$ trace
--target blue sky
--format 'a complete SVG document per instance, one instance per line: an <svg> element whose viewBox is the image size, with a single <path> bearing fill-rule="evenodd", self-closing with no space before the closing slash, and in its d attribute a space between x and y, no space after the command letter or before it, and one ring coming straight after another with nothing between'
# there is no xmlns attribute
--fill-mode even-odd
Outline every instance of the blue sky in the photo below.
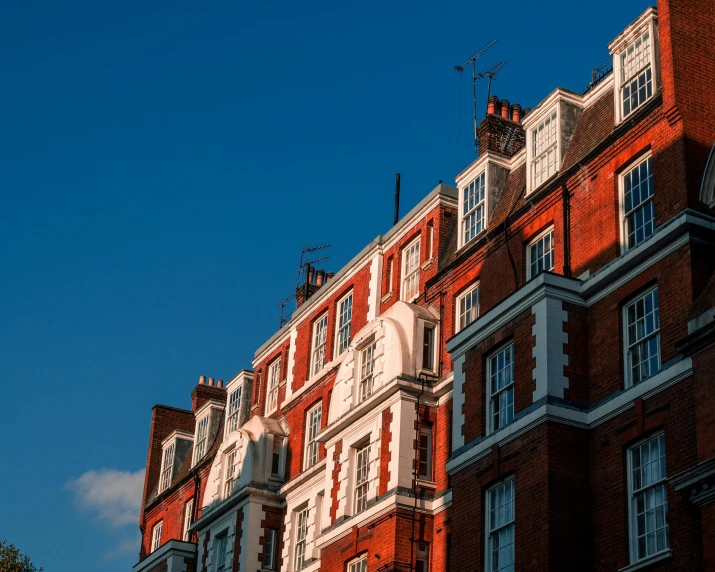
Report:
<svg viewBox="0 0 715 572"><path fill-rule="evenodd" d="M0 427L4 440L0 485L3 495L0 537L14 542L49 572L127 570L138 560L137 515L153 403L189 407L190 393L200 374L224 379L249 366L254 351L279 325L276 303L292 293L302 245L332 243L325 269L336 271L391 222L395 172L401 172L403 214L441 180L452 183L457 171L459 76L452 69L495 36L500 42L482 57L483 68L501 59L508 61L491 92L531 108L557 86L582 91L592 70L608 58L607 43L649 5L639 0L605 0L596 7L574 2L488 2L302 2L95 2L30 0L6 3L0 23L1 114L0 161L0 361L4 378ZM463 78L461 169L472 159L470 80ZM478 113L484 113L485 85L478 85Z"/></svg>

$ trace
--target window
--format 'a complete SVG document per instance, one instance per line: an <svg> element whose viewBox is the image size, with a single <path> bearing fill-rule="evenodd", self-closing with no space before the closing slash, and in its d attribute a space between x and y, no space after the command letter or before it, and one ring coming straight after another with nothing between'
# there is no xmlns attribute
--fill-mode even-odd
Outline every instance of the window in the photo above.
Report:
<svg viewBox="0 0 715 572"><path fill-rule="evenodd" d="M307 416L306 448L305 455L305 469L312 467L318 462L319 452L319 445L317 438L320 430L322 415L322 403L318 403L308 411Z"/></svg>
<svg viewBox="0 0 715 572"><path fill-rule="evenodd" d="M421 479L431 481L432 479L432 425L423 425L420 429L419 436L418 477Z"/></svg>
<svg viewBox="0 0 715 572"><path fill-rule="evenodd" d="M359 513L367 507L369 484L368 476L369 472L369 461L370 447L366 446L357 450L355 455L356 463L355 490L355 513Z"/></svg>
<svg viewBox="0 0 715 572"><path fill-rule="evenodd" d="M418 237L403 250L402 255L402 299L408 302L413 301L419 294L420 255L420 237Z"/></svg>
<svg viewBox="0 0 715 572"><path fill-rule="evenodd" d="M273 529L266 529L265 531L263 553L263 559L262 568L266 570L274 570L276 565L277 531Z"/></svg>
<svg viewBox="0 0 715 572"><path fill-rule="evenodd" d="M281 452L283 445L283 437L278 436L274 434L273 443L273 448L271 464L271 476L273 477L280 478L280 468Z"/></svg>
<svg viewBox="0 0 715 572"><path fill-rule="evenodd" d="M434 371L435 367L435 334L436 328L431 325L425 325L423 331L423 344L422 367L423 370Z"/></svg>
<svg viewBox="0 0 715 572"><path fill-rule="evenodd" d="M463 244L466 244L473 239L482 231L485 229L485 182L486 172L483 172L463 189L462 218L462 226Z"/></svg>
<svg viewBox="0 0 715 572"><path fill-rule="evenodd" d="M203 458L206 453L206 448L208 436L209 415L207 415L199 421L197 430L196 453L195 463L198 463Z"/></svg>
<svg viewBox="0 0 715 572"><path fill-rule="evenodd" d="M236 482L239 476L239 471L240 453L238 448L235 448L226 455L225 481L224 498L228 498L233 491Z"/></svg>
<svg viewBox="0 0 715 572"><path fill-rule="evenodd" d="M495 431L503 427L512 421L514 416L514 400L513 357L514 348L512 343L489 358L488 406L488 427L489 431Z"/></svg>
<svg viewBox="0 0 715 572"><path fill-rule="evenodd" d="M242 390L242 386L239 386L230 394L229 399L228 422L229 432L236 431L239 427L239 421Z"/></svg>
<svg viewBox="0 0 715 572"><path fill-rule="evenodd" d="M622 175L621 182L623 197L623 240L625 248L631 248L643 242L654 233L655 226L654 207L653 197L654 193L652 166L652 158L648 156Z"/></svg>
<svg viewBox="0 0 715 572"><path fill-rule="evenodd" d="M266 415L272 412L277 408L278 394L278 388L280 380L280 357L269 366L269 385L266 409Z"/></svg>
<svg viewBox="0 0 715 572"><path fill-rule="evenodd" d="M367 572L367 563L368 559L366 554L357 559L352 561L348 564L348 572Z"/></svg>
<svg viewBox="0 0 715 572"><path fill-rule="evenodd" d="M653 289L626 306L625 310L627 329L626 335L627 351L626 360L627 384L633 385L656 374L660 369L659 314L657 289Z"/></svg>
<svg viewBox="0 0 715 572"><path fill-rule="evenodd" d="M359 402L366 400L372 394L374 377L373 376L375 361L376 346L378 342L372 341L368 346L361 350L360 355L360 370L359 393Z"/></svg>
<svg viewBox="0 0 715 572"><path fill-rule="evenodd" d="M393 264L394 260L391 255L388 259L388 265L387 284L388 294L392 294L393 280Z"/></svg>
<svg viewBox="0 0 715 572"><path fill-rule="evenodd" d="M312 375L316 374L322 370L325 364L326 347L327 339L328 313L326 313L314 323L313 330L313 348L311 360L312 365L311 368Z"/></svg>
<svg viewBox="0 0 715 572"><path fill-rule="evenodd" d="M457 311L457 327L456 332L460 331L475 321L479 315L479 283L470 288L465 292L457 297L457 301L456 305Z"/></svg>
<svg viewBox="0 0 715 572"><path fill-rule="evenodd" d="M620 54L619 64L620 74L619 74L622 110L622 116L626 117L653 96L652 54L650 28L645 31Z"/></svg>
<svg viewBox="0 0 715 572"><path fill-rule="evenodd" d="M194 500L192 499L185 504L183 529L182 536L182 540L186 542L190 541L190 527L193 522L193 516Z"/></svg>
<svg viewBox="0 0 715 572"><path fill-rule="evenodd" d="M427 225L428 233L427 237L428 243L428 260L432 260L433 256L434 244L434 224L432 220L430 220Z"/></svg>
<svg viewBox="0 0 715 572"><path fill-rule="evenodd" d="M558 114L556 108L551 114L550 114L531 131L532 159L532 190L536 189L558 171L558 141L557 136L558 120Z"/></svg>
<svg viewBox="0 0 715 572"><path fill-rule="evenodd" d="M527 246L527 279L533 278L545 271L553 271L554 267L554 246L553 242L554 234L553 227L540 235Z"/></svg>
<svg viewBox="0 0 715 572"><path fill-rule="evenodd" d="M486 508L485 512L487 521L486 526L486 564L485 569L489 572L514 572L514 482L512 478L489 489L486 494Z"/></svg>
<svg viewBox="0 0 715 572"><path fill-rule="evenodd" d="M309 513L309 508L304 508L297 513L296 541L295 554L295 571L298 572L304 567L306 554L307 540L307 533Z"/></svg>
<svg viewBox="0 0 715 572"><path fill-rule="evenodd" d="M213 556L214 564L214 572L225 572L226 568L227 537L227 531L224 531L215 538L214 545L214 552Z"/></svg>
<svg viewBox="0 0 715 572"><path fill-rule="evenodd" d="M628 485L630 501L629 518L631 562L636 562L668 549L669 545L668 507L667 500L665 447L663 433L641 442L628 450Z"/></svg>
<svg viewBox="0 0 715 572"><path fill-rule="evenodd" d="M338 306L338 327L336 337L336 356L341 355L344 351L348 349L350 342L351 324L353 301L353 295L352 292L339 301Z"/></svg>
<svg viewBox="0 0 715 572"><path fill-rule="evenodd" d="M428 572L429 568L429 544L424 542L417 542L417 549L415 565L415 572Z"/></svg>
<svg viewBox="0 0 715 572"><path fill-rule="evenodd" d="M153 529L152 536L152 545L151 552L156 551L161 545L161 538L163 525L163 521L161 521L155 525Z"/></svg>
<svg viewBox="0 0 715 572"><path fill-rule="evenodd" d="M159 492L162 492L170 486L173 474L173 469L175 449L175 442L173 442L164 450L163 465Z"/></svg>

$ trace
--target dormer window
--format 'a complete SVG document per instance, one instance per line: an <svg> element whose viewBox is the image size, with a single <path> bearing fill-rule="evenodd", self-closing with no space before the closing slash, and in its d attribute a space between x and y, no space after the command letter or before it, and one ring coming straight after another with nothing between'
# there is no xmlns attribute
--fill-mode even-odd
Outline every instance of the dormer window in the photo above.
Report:
<svg viewBox="0 0 715 572"><path fill-rule="evenodd" d="M313 326L313 346L311 360L311 374L315 375L321 371L325 365L327 338L328 316L327 312L315 322Z"/></svg>
<svg viewBox="0 0 715 572"><path fill-rule="evenodd" d="M228 422L228 428L229 432L236 431L239 427L242 389L242 385L240 385L233 391L232 391L229 397Z"/></svg>
<svg viewBox="0 0 715 572"><path fill-rule="evenodd" d="M198 463L205 456L208 437L209 416L208 414L200 420L198 424L197 433L196 444L195 463Z"/></svg>
<svg viewBox="0 0 715 572"><path fill-rule="evenodd" d="M372 393L373 389L375 358L377 342L373 341L360 351L360 369L359 392L359 402L365 401Z"/></svg>
<svg viewBox="0 0 715 572"><path fill-rule="evenodd" d="M532 186L532 190L536 189L558 171L559 167L558 154L558 139L557 135L558 127L558 116L557 109L553 109L531 132L532 160L531 159Z"/></svg>
<svg viewBox="0 0 715 572"><path fill-rule="evenodd" d="M225 483L224 498L227 498L233 491L236 481L238 480L239 474L240 451L237 447L232 450L226 456Z"/></svg>
<svg viewBox="0 0 715 572"><path fill-rule="evenodd" d="M486 181L486 171L482 171L463 191L463 212L462 216L463 238L463 244L466 244L473 239L485 229L486 209L485 193Z"/></svg>
<svg viewBox="0 0 715 572"><path fill-rule="evenodd" d="M269 371L268 375L269 379L267 401L265 414L268 415L277 409L278 395L278 390L280 379L280 358L277 358L269 367Z"/></svg>
<svg viewBox="0 0 715 572"><path fill-rule="evenodd" d="M652 98L657 88L657 61L655 57L657 50L657 9L649 8L617 38L608 46L614 59L613 64L616 81L615 93L616 113L616 123L620 122L631 114Z"/></svg>
<svg viewBox="0 0 715 572"><path fill-rule="evenodd" d="M175 450L175 442L171 442L164 450L162 465L161 477L159 491L161 493L169 487L171 483L173 470Z"/></svg>
<svg viewBox="0 0 715 572"><path fill-rule="evenodd" d="M402 299L407 302L412 302L419 294L420 256L420 238L419 236L403 249L402 256Z"/></svg>

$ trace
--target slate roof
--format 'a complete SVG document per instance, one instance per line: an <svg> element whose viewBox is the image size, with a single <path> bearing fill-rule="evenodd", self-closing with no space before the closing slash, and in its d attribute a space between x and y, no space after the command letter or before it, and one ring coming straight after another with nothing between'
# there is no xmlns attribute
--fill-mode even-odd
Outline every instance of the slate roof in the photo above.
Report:
<svg viewBox="0 0 715 572"><path fill-rule="evenodd" d="M587 155L613 131L615 120L613 94L612 90L605 90L598 100L584 110L580 115L560 171L564 171L575 165Z"/></svg>
<svg viewBox="0 0 715 572"><path fill-rule="evenodd" d="M526 163L522 164L510 172L498 202L492 214L489 226L490 231L502 224L506 218L510 211L516 210L522 203L524 199L526 183Z"/></svg>

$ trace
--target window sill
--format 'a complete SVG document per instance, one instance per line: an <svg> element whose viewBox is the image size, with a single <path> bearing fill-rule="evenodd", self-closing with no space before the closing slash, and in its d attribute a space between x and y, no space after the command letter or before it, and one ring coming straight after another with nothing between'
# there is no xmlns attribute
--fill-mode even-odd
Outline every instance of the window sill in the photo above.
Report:
<svg viewBox="0 0 715 572"><path fill-rule="evenodd" d="M432 266L434 260L435 259L431 258L422 264L421 268L422 270L426 270Z"/></svg>
<svg viewBox="0 0 715 572"><path fill-rule="evenodd" d="M656 563L673 557L673 553L672 549L668 549L668 550L658 553L649 557L627 566L619 569L618 572L632 572L639 570Z"/></svg>
<svg viewBox="0 0 715 572"><path fill-rule="evenodd" d="M393 294L392 291L390 291L381 298L381 302L384 303L385 303L391 299Z"/></svg>
<svg viewBox="0 0 715 572"><path fill-rule="evenodd" d="M429 480L425 480L420 478L417 478L416 482L417 486L424 488L436 490L437 486L437 483L433 481Z"/></svg>

